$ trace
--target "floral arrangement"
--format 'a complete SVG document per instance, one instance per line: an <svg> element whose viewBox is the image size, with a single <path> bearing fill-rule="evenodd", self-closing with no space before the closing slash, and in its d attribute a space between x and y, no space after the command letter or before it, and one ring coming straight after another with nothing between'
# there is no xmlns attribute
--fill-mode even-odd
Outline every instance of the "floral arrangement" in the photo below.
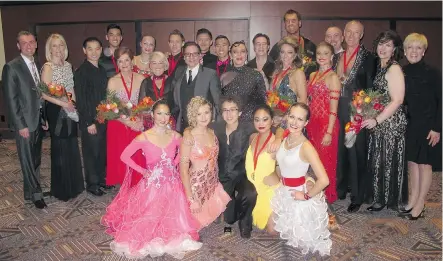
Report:
<svg viewBox="0 0 443 261"><path fill-rule="evenodd" d="M281 114L281 115L285 114L293 102L289 97L281 95L280 96L276 90L273 91L267 91L267 104L276 112Z"/></svg>
<svg viewBox="0 0 443 261"><path fill-rule="evenodd" d="M71 102L75 104L75 103L72 99L72 94L71 92L67 92L65 87L63 85L51 82L52 83L46 84L45 82L41 81L38 85L36 90L39 96L43 94L65 102ZM63 107L63 111L67 114L64 116L66 116L77 122L79 121L79 117L77 111L75 110L73 111L69 111L64 108Z"/></svg>
<svg viewBox="0 0 443 261"><path fill-rule="evenodd" d="M303 53L301 56L302 56L302 65L301 70L306 71L307 68L311 67L316 66L316 63L312 61L312 59L310 57Z"/></svg>
<svg viewBox="0 0 443 261"><path fill-rule="evenodd" d="M154 103L154 102L150 97L146 97L142 100L135 106L130 102L124 103L118 98L115 92L108 92L106 99L101 102L96 108L97 112L96 120L100 123L103 123L107 120L124 119L128 119L132 121L137 121L140 116L140 114L151 109Z"/></svg>
<svg viewBox="0 0 443 261"><path fill-rule="evenodd" d="M345 147L350 148L354 145L357 135L361 129L362 122L367 119L374 118L384 110L384 105L387 101L387 97L378 91L373 91L367 92L363 91L355 92L353 94L353 99L350 105L351 107L351 121L345 125Z"/></svg>

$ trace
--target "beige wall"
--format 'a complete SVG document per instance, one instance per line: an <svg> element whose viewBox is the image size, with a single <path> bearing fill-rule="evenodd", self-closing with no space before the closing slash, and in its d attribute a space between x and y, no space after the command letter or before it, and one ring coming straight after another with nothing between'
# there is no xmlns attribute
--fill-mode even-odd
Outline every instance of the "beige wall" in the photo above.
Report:
<svg viewBox="0 0 443 261"><path fill-rule="evenodd" d="M5 51L4 47L3 30L2 22L1 11L1 7L0 9L0 78L1 80L2 73L2 69L5 63Z"/></svg>

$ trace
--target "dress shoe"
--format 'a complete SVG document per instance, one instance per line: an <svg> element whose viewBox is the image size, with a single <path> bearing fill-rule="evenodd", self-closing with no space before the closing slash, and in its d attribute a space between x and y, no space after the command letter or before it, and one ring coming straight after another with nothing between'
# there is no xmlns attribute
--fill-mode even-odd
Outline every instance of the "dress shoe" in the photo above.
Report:
<svg viewBox="0 0 443 261"><path fill-rule="evenodd" d="M105 194L102 190L98 189L94 190L88 190L86 191L96 196L103 196Z"/></svg>
<svg viewBox="0 0 443 261"><path fill-rule="evenodd" d="M100 189L101 188L105 190L110 190L115 188L115 186L113 185L100 185Z"/></svg>
<svg viewBox="0 0 443 261"><path fill-rule="evenodd" d="M412 214L408 214L407 216L404 217L410 220L416 221L417 220L420 218L424 218L424 210L422 210L420 214L416 217L412 216Z"/></svg>
<svg viewBox="0 0 443 261"><path fill-rule="evenodd" d="M361 204L352 203L348 206L347 210L349 213L353 213L358 211L360 209L361 205Z"/></svg>
<svg viewBox="0 0 443 261"><path fill-rule="evenodd" d="M368 206L367 210L373 212L377 212L382 210L385 206L386 205L381 205L378 207L376 207L373 205L369 207Z"/></svg>
<svg viewBox="0 0 443 261"><path fill-rule="evenodd" d="M411 212L412 210L412 208L411 208L407 210L405 209L407 208L402 207L400 209L399 207L399 212L402 213L407 214Z"/></svg>
<svg viewBox="0 0 443 261"><path fill-rule="evenodd" d="M43 199L39 200L37 200L33 202L36 208L41 209L46 208L44 207L48 207L47 206Z"/></svg>
<svg viewBox="0 0 443 261"><path fill-rule="evenodd" d="M243 219L238 221L239 228L240 232L240 236L243 238L250 238L251 236L252 227L250 223L250 219L246 218Z"/></svg>

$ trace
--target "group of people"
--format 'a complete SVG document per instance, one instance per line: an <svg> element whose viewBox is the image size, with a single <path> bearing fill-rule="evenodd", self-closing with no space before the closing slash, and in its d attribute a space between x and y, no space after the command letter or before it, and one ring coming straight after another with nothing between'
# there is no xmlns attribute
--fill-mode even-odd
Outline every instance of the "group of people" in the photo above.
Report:
<svg viewBox="0 0 443 261"><path fill-rule="evenodd" d="M425 198L432 180L432 161L441 131L441 74L422 60L428 46L425 35L414 33L408 35L403 42L395 30L384 31L375 39L373 53L360 44L364 33L363 23L354 20L347 23L343 31L335 26L326 30L325 41L316 45L300 34L301 16L297 11L289 10L283 16L287 35L271 48L269 36L260 32L252 40L256 57L248 62L247 44L243 41L231 43L226 36L220 35L213 40L212 33L204 28L197 31L196 41L186 41L181 31L175 30L168 35L169 53L155 52L156 38L144 34L140 40L141 53L136 57L129 48L120 45L124 36L119 25L113 23L107 27L108 46L104 49L98 37L84 39L83 48L86 59L75 71L67 60L68 46L62 35L54 33L47 38L45 49L46 62L41 69L34 56L38 43L31 33L22 30L17 37L17 46L21 54L3 67L3 82L10 126L16 133L16 142L24 180L24 198L33 202L37 208L47 208L39 181L39 171L43 130L49 130L51 137L51 195L65 201L74 198L85 190L98 197L120 184L119 190L100 222L114 238L111 244L112 251L131 258L154 257L168 253L177 258L202 246L198 232L222 214L227 224L238 222L241 237L250 238L253 225L272 234L279 234L289 245L301 248L303 253L318 251L322 255L329 255L332 244L329 231L332 213L328 205L351 194L348 212L356 212L364 202L371 204L368 211L379 211L386 207L398 209L400 216L413 220L423 217ZM345 147L345 125L350 119L350 105L353 93L362 90L377 90L386 97L385 109L374 118L365 120L352 148ZM110 91L126 104L137 104L147 96L156 101L150 111L136 120L124 119L110 120L103 124L96 122L96 108ZM40 82L61 84L70 95L66 101L37 92ZM267 103L267 92L275 92L292 103L286 111L274 111ZM78 128L81 133L84 179L82 172L78 140ZM404 53L410 64L402 68L398 63ZM408 198L408 168L412 194ZM215 43L215 55L208 51ZM76 113L79 119L69 116Z"/></svg>

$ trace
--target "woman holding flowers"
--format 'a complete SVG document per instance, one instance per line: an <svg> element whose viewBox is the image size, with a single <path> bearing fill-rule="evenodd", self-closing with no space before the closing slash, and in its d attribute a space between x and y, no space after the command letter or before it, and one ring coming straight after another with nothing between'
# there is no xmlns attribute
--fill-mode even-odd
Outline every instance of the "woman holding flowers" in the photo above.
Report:
<svg viewBox="0 0 443 261"><path fill-rule="evenodd" d="M77 125L78 117L74 105L75 99L73 74L71 64L66 61L68 54L66 42L63 36L59 34L51 34L46 42L45 55L47 60L42 69L41 80L48 85L48 93L42 93L42 97L47 101L46 108L50 134L51 136L51 194L55 197L61 200L66 201L79 195L84 189L84 185L78 140Z"/></svg>
<svg viewBox="0 0 443 261"><path fill-rule="evenodd" d="M308 138L318 153L327 173L330 182L325 191L326 198L329 204L337 200L336 179L336 173L338 145L339 123L337 117L338 100L340 96L341 83L337 75L332 69L332 61L334 53L334 48L328 43L322 42L317 45L316 54L316 60L319 66L319 70L315 72L311 73L308 87L309 107L311 112L310 123L306 126Z"/></svg>
<svg viewBox="0 0 443 261"><path fill-rule="evenodd" d="M398 62L403 54L401 37L394 31L389 30L379 34L374 43L374 51L378 56L379 61L377 67L377 72L373 84L374 91L379 91L385 98L381 105L384 107L383 111L373 118L364 120L362 124L363 128L367 127L370 131L368 146L368 165L367 170L373 178L373 205L368 208L369 211L380 211L386 206L393 209L397 209L401 205L407 200L408 192L407 186L408 182L407 177L405 155L405 151L406 129L407 121L403 103L405 92L405 79L401 68Z"/></svg>
<svg viewBox="0 0 443 261"><path fill-rule="evenodd" d="M106 185L110 186L118 184L122 184L126 171L126 165L120 159L120 155L125 148L143 129L142 121L136 117L128 117L123 115L118 119L109 121L107 128L107 162ZM115 52L115 57L120 72L108 80L108 91L115 94L120 101L126 108L130 109L138 104L139 89L144 78L141 74L133 73L132 66L133 53L128 47L120 47ZM140 151L134 155L134 159L140 166L144 167L144 158ZM142 176L140 173L135 174L132 184L136 184Z"/></svg>

